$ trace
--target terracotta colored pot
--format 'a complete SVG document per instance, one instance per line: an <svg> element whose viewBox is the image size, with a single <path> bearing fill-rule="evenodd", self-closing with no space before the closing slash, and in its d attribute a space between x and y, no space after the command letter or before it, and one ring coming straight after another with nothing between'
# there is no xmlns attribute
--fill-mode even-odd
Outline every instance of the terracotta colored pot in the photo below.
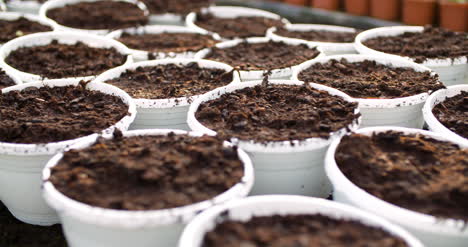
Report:
<svg viewBox="0 0 468 247"><path fill-rule="evenodd" d="M460 31L467 32L468 30L468 2L462 3L457 3L445 0L440 1L440 26L446 28L456 31Z"/></svg>
<svg viewBox="0 0 468 247"><path fill-rule="evenodd" d="M283 2L294 5L308 6L310 1L308 0L284 0Z"/></svg>
<svg viewBox="0 0 468 247"><path fill-rule="evenodd" d="M345 0L345 8L348 13L356 15L368 15L370 11L370 0Z"/></svg>
<svg viewBox="0 0 468 247"><path fill-rule="evenodd" d="M338 10L340 7L340 1L338 0L312 0L312 6L316 8L319 8L329 10Z"/></svg>
<svg viewBox="0 0 468 247"><path fill-rule="evenodd" d="M372 17L380 19L389 20L398 20L400 16L401 4L401 0L371 0L370 3L370 12Z"/></svg>
<svg viewBox="0 0 468 247"><path fill-rule="evenodd" d="M436 12L436 8L437 4L436 0L404 0L403 5L402 18L404 23L411 25L416 25L421 26L429 24L432 25L434 22Z"/></svg>

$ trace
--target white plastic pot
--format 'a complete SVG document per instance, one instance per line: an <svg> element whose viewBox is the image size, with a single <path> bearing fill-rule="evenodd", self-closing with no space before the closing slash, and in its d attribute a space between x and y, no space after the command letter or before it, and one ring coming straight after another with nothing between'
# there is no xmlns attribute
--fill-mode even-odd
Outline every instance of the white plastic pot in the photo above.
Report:
<svg viewBox="0 0 468 247"><path fill-rule="evenodd" d="M100 0L49 0L40 7L39 14L41 18L49 20L54 23L55 30L60 31L66 31L78 33L94 34L99 35L105 35L113 31L109 29L83 29L68 27L60 24L47 16L47 12L51 9L60 8L69 5L77 4L81 2L91 2L102 1ZM149 17L149 12L145 4L138 0L111 0L113 1L126 2L131 3L135 5L139 8L144 11L144 15ZM126 10L121 10L124 11Z"/></svg>
<svg viewBox="0 0 468 247"><path fill-rule="evenodd" d="M329 183L324 173L324 155L331 141L342 136L346 133L358 129L360 118L348 126L330 134L329 139L319 138L310 138L303 141L284 141L261 143L257 143L253 141L240 141L234 138L231 141L247 152L252 160L255 171L255 183L251 193L253 195L276 194L285 194L304 195L320 197L326 197L330 194L331 190ZM253 87L262 83L261 81L251 81L219 88L203 95L192 103L189 109L187 123L192 130L205 133L211 135L216 135L215 131L207 128L196 119L195 115L200 105L205 102L219 98L221 95L244 89L242 88ZM326 91L332 95L340 96L346 100L353 102L354 100L340 91L321 85L315 84L311 84L312 87L321 90ZM291 85L304 85L300 81L270 80L270 84ZM359 109L355 108L355 114L359 114Z"/></svg>
<svg viewBox="0 0 468 247"><path fill-rule="evenodd" d="M16 85L22 84L23 83L19 77L12 73L7 71L4 71L7 76L11 78ZM1 68L0 68L1 71L3 69ZM4 89L6 89L5 87Z"/></svg>
<svg viewBox="0 0 468 247"><path fill-rule="evenodd" d="M309 44L320 47L326 55L354 54L358 53L354 48L354 43L348 43L326 42L312 41L295 38L286 37L276 34L277 28L272 26L267 32L267 37L268 37L276 41L283 41L292 40ZM346 27L336 26L330 25L308 24L289 24L284 27L290 31L304 32L317 31L341 32L350 33L355 33L357 29Z"/></svg>
<svg viewBox="0 0 468 247"><path fill-rule="evenodd" d="M41 5L42 4L37 1L31 0L21 1L23 0L10 0L6 5L8 11L15 12L30 14L38 14L40 9Z"/></svg>
<svg viewBox="0 0 468 247"><path fill-rule="evenodd" d="M465 56L454 59L428 59L421 64L431 69L439 75L442 82L447 86L458 84L464 84L468 83L468 58ZM396 55L390 54L371 49L367 47L363 44L366 40L378 37L385 37L401 35L406 32L423 32L424 27L420 26L395 26L393 27L384 27L372 29L363 32L358 35L355 40L355 48L360 54L386 56L398 56ZM412 61L414 60L406 56L405 58Z"/></svg>
<svg viewBox="0 0 468 247"><path fill-rule="evenodd" d="M30 14L25 14L13 12L2 12L4 13L0 13L0 20L14 21L22 17L23 17L31 21L39 23L43 25L48 26L53 30L53 25L50 21L46 20L43 19L38 16ZM0 44L0 48L2 46L1 42ZM0 4L1 6L1 2Z"/></svg>
<svg viewBox="0 0 468 247"><path fill-rule="evenodd" d="M238 154L244 166L244 175L241 181L228 190L211 199L186 206L168 209L144 211L130 211L107 209L92 206L73 200L55 189L54 185L48 180L52 169L62 158L64 154L58 154L50 160L43 172L43 194L48 204L56 210L60 217L69 246L80 247L98 246L103 247L123 247L134 246L143 247L166 246L175 246L184 226L197 214L215 205L246 196L252 187L254 176L250 159L242 150L238 150ZM161 135L166 135L171 132L178 134L186 134L187 132L178 130L141 130L137 131L124 132L124 136ZM76 144L70 149L82 149L90 146L95 143L96 137ZM200 136L200 133L189 132L193 136Z"/></svg>
<svg viewBox="0 0 468 247"><path fill-rule="evenodd" d="M262 38L250 38L243 40L238 39L238 40L227 41L216 44L215 47L222 49L234 47L243 42L252 43L252 44L259 43L268 43L272 39L266 37ZM243 81L262 80L265 74L269 70L238 70L240 75L240 79ZM269 76L270 79L290 79L293 71L299 64L295 66L271 70L271 74ZM312 49L315 48L320 52L318 56L313 59L317 59L325 56L320 47L315 46L310 44L305 44L301 42L289 40L287 41L280 41L293 46L301 45L305 45ZM212 49L208 48L200 51L195 55L195 58L200 59L205 59L210 53Z"/></svg>
<svg viewBox="0 0 468 247"><path fill-rule="evenodd" d="M186 16L184 15L179 14L175 13L171 13L151 14L150 12L150 24L166 25L179 26L186 26L185 20Z"/></svg>
<svg viewBox="0 0 468 247"><path fill-rule="evenodd" d="M160 129L177 129L188 130L187 121L187 113L191 102L198 98L199 94L195 96L165 99L133 99L136 104L138 113L136 118L130 128L133 129L151 129L155 128ZM95 82L105 82L120 77L121 74L129 70L134 70L140 67L154 67L154 66L170 64L186 65L193 62L197 62L202 68L221 69L228 72L234 70L231 66L221 63L208 60L184 59L164 59L160 60L156 60L136 63L129 65L120 67L107 71L96 78ZM240 83L238 73L234 71L232 83Z"/></svg>
<svg viewBox="0 0 468 247"><path fill-rule="evenodd" d="M58 223L58 219L54 211L46 205L41 195L41 173L48 160L54 155L77 142L96 138L97 134L91 135L71 140L44 144L19 144L0 142L0 199L15 217L24 222L37 225L50 225ZM113 86L102 83L89 83L87 86L88 89L102 92L106 94L114 95L122 99L123 102L129 106L129 114L114 125L102 131L102 133L112 133L115 129L126 130L134 119L136 112L136 108L129 95L123 91ZM62 87L70 85L78 85L79 80L60 80L28 83L15 86L4 89L2 93L19 90L31 87L41 88L45 86L54 87Z"/></svg>
<svg viewBox="0 0 468 247"><path fill-rule="evenodd" d="M428 126L431 131L437 132L458 142L463 143L463 145L468 146L468 139L465 138L457 134L446 127L435 117L432 111L435 106L440 103L444 101L448 98L454 97L462 92L468 91L468 85L454 85L456 86L451 86L446 89L442 89L437 91L430 96L426 102L424 106L422 111L424 119Z"/></svg>
<svg viewBox="0 0 468 247"><path fill-rule="evenodd" d="M375 99L355 98L359 103L360 111L362 115L362 119L361 128L379 126L395 126L417 128L423 128L424 121L421 110L428 97L430 92L412 96L390 99ZM411 68L418 72L432 71L430 69L423 66L399 57L363 55L337 55L335 56L329 56L308 61L300 65L294 70L292 80L299 80L299 76L302 71L306 70L315 64L319 63L323 64L333 60L338 60L345 59L349 62L361 62L367 60L374 61L378 64L395 67Z"/></svg>
<svg viewBox="0 0 468 247"><path fill-rule="evenodd" d="M291 24L288 20L276 14L266 11L258 9L242 7L230 6L212 6L210 7L201 9L201 13L206 14L204 13L209 13L216 17L221 18L231 19L241 17L263 17L277 20L281 20L285 24ZM190 28L211 33L215 33L205 29L196 25L197 15L196 11L188 14L185 20L185 25ZM230 40L228 39L222 38L219 34L215 34L224 40Z"/></svg>
<svg viewBox="0 0 468 247"><path fill-rule="evenodd" d="M334 200L360 208L369 212L383 217L403 227L412 233L428 247L444 247L448 246L455 247L461 247L466 246L468 239L468 229L464 220L443 219L413 211L391 204L372 195L357 186L348 179L341 171L337 165L335 159L335 152L341 140L335 140L330 146L326 156L326 174L331 181L334 189L333 196ZM423 134L434 139L453 142L454 141L437 133L414 129L394 127L375 127L358 130L356 133L367 135L391 130L401 132L405 134ZM463 146L459 143L456 143L467 149L468 146Z"/></svg>
<svg viewBox="0 0 468 247"><path fill-rule="evenodd" d="M27 35L10 41L4 44L0 49L0 65L4 70L16 75L24 82L30 82L48 79L38 75L21 71L11 66L4 61L10 53L18 49L25 47L44 46L50 44L53 40L57 40L61 44L65 44L72 45L81 42L91 47L98 48L114 48L122 54L127 56L126 62L123 64L129 64L133 62L133 58L131 56L128 48L124 45L112 39L90 34L85 35L67 32L46 32L42 33L39 33ZM98 75L91 75L93 76L75 77L72 79L91 80Z"/></svg>
<svg viewBox="0 0 468 247"><path fill-rule="evenodd" d="M340 219L357 221L367 226L379 228L392 235L400 238L405 241L409 247L424 247L419 241L403 229L381 218L358 209L330 201L322 199L298 196L275 195L273 196L262 196L250 197L236 201L232 203L218 206L204 212L195 218L185 229L179 242L179 247L202 247L205 234L215 229L216 225L228 220L239 221L247 221L254 217L265 217L277 215L285 216L290 215L314 215L318 214L326 216L332 219Z"/></svg>
<svg viewBox="0 0 468 247"><path fill-rule="evenodd" d="M152 34L171 33L195 33L207 35L209 33L194 30L190 28L177 26L151 25L149 26L145 26L133 28L124 29L115 31L107 35L107 37L117 40L120 38L123 33L128 33L134 35ZM186 52L161 52L153 53L155 59L172 58L194 58L197 51L188 51ZM138 50L129 48L131 53L133 57L136 62L150 60L150 55L152 52L142 50Z"/></svg>

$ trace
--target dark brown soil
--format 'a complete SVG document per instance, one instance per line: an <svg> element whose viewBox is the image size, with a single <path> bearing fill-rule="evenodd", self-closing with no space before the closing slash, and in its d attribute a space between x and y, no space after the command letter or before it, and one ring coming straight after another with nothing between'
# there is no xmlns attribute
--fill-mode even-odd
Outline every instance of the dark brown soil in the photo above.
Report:
<svg viewBox="0 0 468 247"><path fill-rule="evenodd" d="M392 235L382 229L365 225L357 221L345 220L339 220L318 214L316 215L298 215L282 216L278 215L266 217L254 217L247 222L233 221L226 221L216 226L214 230L206 234L204 238L203 247L237 247L241 246L256 247L322 247L331 246L338 247L342 246L351 247L406 247L407 245L403 239Z"/></svg>
<svg viewBox="0 0 468 247"><path fill-rule="evenodd" d="M1 68L0 71L0 89L4 89L3 88L15 85L15 83Z"/></svg>
<svg viewBox="0 0 468 247"><path fill-rule="evenodd" d="M278 28L274 33L280 36L285 37L301 39L309 41L329 42L340 43L353 43L355 38L358 33L356 32L340 32L320 30L300 31L295 31L289 30L285 28Z"/></svg>
<svg viewBox="0 0 468 247"><path fill-rule="evenodd" d="M459 94L453 97L446 99L445 101L438 104L433 108L433 113L435 116L441 123L452 131L465 138L468 138L468 91L464 91Z"/></svg>
<svg viewBox="0 0 468 247"><path fill-rule="evenodd" d="M233 47L227 48L220 48L214 47L211 52L207 54L206 59L214 60L226 63L240 70L268 70L285 68L295 66L319 56L319 51L315 48L310 48L305 45L288 45L287 43L270 41L265 43L251 43L243 42Z"/></svg>
<svg viewBox="0 0 468 247"><path fill-rule="evenodd" d="M0 201L0 246L5 247L66 247L67 245L60 225L55 225L51 227L43 227L26 224L19 221L13 217L5 206Z"/></svg>
<svg viewBox="0 0 468 247"><path fill-rule="evenodd" d="M218 34L222 37L226 39L242 38L255 37L264 37L268 29L272 27L281 27L285 24L280 20L262 17L248 17L226 18L220 18L215 16L210 13L205 14L198 12L197 17L195 24L200 27L207 30Z"/></svg>
<svg viewBox="0 0 468 247"><path fill-rule="evenodd" d="M401 207L438 217L468 220L468 158L468 148L462 149L451 143L439 141L422 135L404 135L398 132L389 131L382 133L376 134L371 137L357 134L350 135L343 138L337 150L335 157L338 165L345 176L358 186L376 197Z"/></svg>
<svg viewBox="0 0 468 247"><path fill-rule="evenodd" d="M456 32L451 31L441 28L429 27L425 27L424 32L420 33L410 32L406 32L401 35L380 37L374 38L364 41L364 45L372 49L387 53L411 57L418 63L422 63L429 59L444 59L451 58L468 57L468 33Z"/></svg>
<svg viewBox="0 0 468 247"><path fill-rule="evenodd" d="M243 140L252 140L256 142L302 140L315 137L325 138L329 137L330 133L346 127L359 117L353 113L357 107L357 103L349 103L340 97L306 86L273 85L265 86L260 85L243 89L223 95L219 98L201 104L196 114L197 120L210 129L215 130L221 138L229 139L233 137Z"/></svg>
<svg viewBox="0 0 468 247"><path fill-rule="evenodd" d="M127 58L126 55L120 53L114 48L94 48L86 45L80 42L74 45L60 44L55 39L52 43L44 46L24 47L18 49L10 53L6 59L6 63L15 68L21 71L38 75L51 79L74 77L80 77L97 75L111 68L124 64Z"/></svg>
<svg viewBox="0 0 468 247"><path fill-rule="evenodd" d="M127 33L123 33L121 37L118 40L126 45L130 48L152 52L171 52L180 53L189 51L194 52L214 46L217 42L209 35L205 35L194 33L172 33L150 34L135 35Z"/></svg>
<svg viewBox="0 0 468 247"><path fill-rule="evenodd" d="M123 138L118 135L112 140L105 140L101 139L94 145L83 150L73 150L66 153L58 166L54 167L50 180L60 192L75 200L98 207L125 210L157 210L183 206L210 199L226 191L236 184L240 182L243 175L243 166L238 157L236 147L223 147L223 141L215 137L206 136L198 137L171 134L167 136L150 136Z"/></svg>
<svg viewBox="0 0 468 247"><path fill-rule="evenodd" d="M150 11L151 14L159 14L170 13L177 14L186 15L193 11L196 11L204 7L207 7L215 1L213 0L143 0L143 1Z"/></svg>
<svg viewBox="0 0 468 247"><path fill-rule="evenodd" d="M310 83L317 83L332 87L340 90L355 98L397 98L411 96L423 93L430 93L439 89L445 88L442 83L438 81L438 76L432 76L430 72L418 72L409 68L401 68L386 66L372 61L366 60L362 62L351 63L344 59L339 60L331 60L325 63L318 63L301 72L298 77L301 80Z"/></svg>
<svg viewBox="0 0 468 247"><path fill-rule="evenodd" d="M97 30L102 29L118 29L143 25L147 24L149 20L148 16L145 16L144 11L139 8L134 4L120 1L97 1L95 2L82 2L74 4L70 4L60 8L51 9L47 11L46 15L58 23L64 26L81 29Z"/></svg>
<svg viewBox="0 0 468 247"><path fill-rule="evenodd" d="M200 68L197 62L193 62L185 66L173 64L164 65L160 65L152 67L140 67L135 70L126 71L118 78L107 81L106 82L122 89L128 93L134 98L157 99L166 99L171 98L186 97L203 94L216 88L229 84L233 79L233 71L229 72L218 69L212 69Z"/></svg>
<svg viewBox="0 0 468 247"><path fill-rule="evenodd" d="M15 38L25 35L39 32L43 32L52 31L52 28L34 21L31 21L23 17L18 18L20 19L14 20L0 20L0 26L2 30L0 33L0 44L5 43Z"/></svg>
<svg viewBox="0 0 468 247"><path fill-rule="evenodd" d="M85 90L85 82L78 86L57 87L28 88L20 92L14 91L0 95L0 114L2 117L0 123L0 142L36 144L61 141L73 139L99 132L109 127L119 121L128 114L128 106L119 98L115 96L107 95L97 91Z"/></svg>

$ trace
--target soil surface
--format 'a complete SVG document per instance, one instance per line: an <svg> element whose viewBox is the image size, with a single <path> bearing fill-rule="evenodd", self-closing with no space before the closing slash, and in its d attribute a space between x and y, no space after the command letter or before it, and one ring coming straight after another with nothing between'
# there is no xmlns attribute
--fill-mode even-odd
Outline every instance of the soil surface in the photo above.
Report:
<svg viewBox="0 0 468 247"><path fill-rule="evenodd" d="M73 28L94 30L105 29L111 29L111 30L137 26L145 25L149 22L149 17L145 15L144 11L139 8L134 4L128 2L116 1L98 1L94 2L82 2L74 4L70 4L63 7L48 10L46 14L49 18L64 26Z"/></svg>
<svg viewBox="0 0 468 247"><path fill-rule="evenodd" d="M111 68L119 66L125 63L127 56L119 52L114 48L94 48L80 42L74 45L62 44L55 40L49 44L44 46L24 47L15 50L9 54L5 60L12 67L21 71L38 75L46 78L53 79L75 77L80 77L97 75Z"/></svg>
<svg viewBox="0 0 468 247"><path fill-rule="evenodd" d="M223 138L228 139L233 137L243 140L252 140L256 142L302 140L315 137L328 138L330 133L346 127L355 121L359 116L354 113L358 103L351 103L338 96L332 96L327 92L318 90L308 86L274 85L260 85L253 87L245 88L228 94L224 94L219 98L201 104L196 114L196 118L206 127L215 131Z"/></svg>
<svg viewBox="0 0 468 247"><path fill-rule="evenodd" d="M212 36L194 33L172 33L150 34L135 35L127 33L123 33L121 37L118 40L126 45L130 48L152 52L171 52L180 53L189 51L194 52L214 46L217 42Z"/></svg>
<svg viewBox="0 0 468 247"><path fill-rule="evenodd" d="M243 165L238 156L236 147L224 147L221 139L209 136L193 137L171 133L167 136L145 136L126 138L117 135L111 140L99 139L97 143L90 147L83 150L73 150L66 153L58 166L54 167L50 180L60 192L75 200L98 207L122 210L158 210L184 206L213 198L240 182L243 175Z"/></svg>
<svg viewBox="0 0 468 247"><path fill-rule="evenodd" d="M353 43L355 38L358 33L356 32L340 32L320 30L298 31L293 31L287 29L283 27L277 29L274 33L280 36L292 38L301 39L309 41L329 42L338 43Z"/></svg>
<svg viewBox="0 0 468 247"><path fill-rule="evenodd" d="M468 221L468 172L468 148L462 149L451 143L436 140L423 135L405 135L399 132L389 131L376 134L371 137L357 134L344 137L338 147L335 157L339 167L346 177L359 187L371 194L383 200L407 209L443 218L452 218Z"/></svg>
<svg viewBox="0 0 468 247"><path fill-rule="evenodd" d="M340 90L355 98L378 98L387 99L404 97L433 92L446 87L438 80L438 76L432 76L430 72L418 72L410 68L404 68L392 67L376 63L375 61L366 60L362 62L351 63L344 59L338 60L331 60L325 63L318 63L301 72L297 78L302 81L321 84L335 88Z"/></svg>
<svg viewBox="0 0 468 247"><path fill-rule="evenodd" d="M364 45L372 49L387 53L410 57L417 63L422 63L429 59L445 59L449 58L453 59L461 57L468 57L468 33L450 31L442 28L426 27L422 33L414 32L406 32L397 36L388 36L369 39L363 42Z"/></svg>
<svg viewBox="0 0 468 247"><path fill-rule="evenodd" d="M222 37L226 39L244 38L253 37L264 37L268 29L272 27L281 27L285 24L280 20L262 17L247 17L225 18L221 18L214 15L210 13L203 13L197 12L197 18L195 22L196 25L204 29L218 34Z"/></svg>
<svg viewBox="0 0 468 247"><path fill-rule="evenodd" d="M338 247L342 246L351 247L377 246L382 247L406 247L407 245L403 239L392 235L382 229L365 225L357 221L345 220L340 220L317 214L318 215L296 215L282 216L278 215L265 217L254 217L247 222L235 221L226 221L216 226L214 230L206 234L204 238L203 247L219 247L217 246L232 247L246 246L251 247L261 247L265 246L274 247L320 247L331 246Z"/></svg>
<svg viewBox="0 0 468 247"><path fill-rule="evenodd" d="M4 70L0 69L0 89L4 89L3 88L15 85L15 82L6 74Z"/></svg>
<svg viewBox="0 0 468 247"><path fill-rule="evenodd" d="M226 63L234 67L239 70L268 70L285 68L294 66L317 57L320 53L316 48L310 48L305 45L288 45L287 43L270 41L265 43L252 43L242 42L234 47L224 48L213 47L211 51L205 58Z"/></svg>
<svg viewBox="0 0 468 247"><path fill-rule="evenodd" d="M149 9L151 14L160 14L171 13L175 14L186 15L193 11L196 11L204 7L207 7L212 4L215 0L142 0Z"/></svg>
<svg viewBox="0 0 468 247"><path fill-rule="evenodd" d="M52 28L34 21L31 21L23 17L18 18L20 19L14 20L0 20L0 26L2 30L0 33L0 44L5 43L15 38L29 34L40 32L52 31Z"/></svg>
<svg viewBox="0 0 468 247"><path fill-rule="evenodd" d="M438 104L433 108L433 114L443 125L464 138L468 138L468 91L464 91L459 94L453 97L446 99L445 101Z"/></svg>
<svg viewBox="0 0 468 247"><path fill-rule="evenodd" d="M128 106L119 98L115 96L107 95L97 91L85 90L85 82L78 86L54 87L55 88L43 87L39 89L31 87L21 91L13 91L0 95L0 114L2 117L0 123L0 142L34 144L45 143L69 140L99 132L115 124L128 114Z"/></svg>
<svg viewBox="0 0 468 247"><path fill-rule="evenodd" d="M60 225L55 225L51 227L44 227L31 225L23 223L14 218L5 206L0 201L0 246L5 247L67 247L67 245Z"/></svg>
<svg viewBox="0 0 468 247"><path fill-rule="evenodd" d="M155 99L163 99L194 96L202 94L212 90L218 87L224 86L232 82L233 78L233 71L227 72L220 69L212 69L200 68L198 63L194 62L186 65L186 66L174 64L161 65L150 67L139 67L135 70L128 70L122 74L119 78L113 79L106 82L122 89L128 93L134 98Z"/></svg>

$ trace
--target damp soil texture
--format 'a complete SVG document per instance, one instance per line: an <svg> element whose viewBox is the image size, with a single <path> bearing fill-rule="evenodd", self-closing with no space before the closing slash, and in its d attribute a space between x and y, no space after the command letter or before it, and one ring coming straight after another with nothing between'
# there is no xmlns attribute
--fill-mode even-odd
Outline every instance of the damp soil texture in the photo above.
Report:
<svg viewBox="0 0 468 247"><path fill-rule="evenodd" d="M205 59L213 60L229 64L239 70L244 70L248 71L253 70L269 70L286 68L294 66L317 57L321 53L315 48L310 48L304 44L296 45L289 45L283 42L279 42L269 41L270 42L258 43L254 43L242 42L232 47L226 48L219 48L215 47L206 55Z"/></svg>
<svg viewBox="0 0 468 247"><path fill-rule="evenodd" d="M397 36L385 36L369 39L363 42L364 45L372 49L386 53L409 57L418 63L422 63L429 59L453 59L463 57L468 58L468 33L450 31L442 28L429 27L425 27L423 32L406 32Z"/></svg>
<svg viewBox="0 0 468 247"><path fill-rule="evenodd" d="M206 30L219 34L222 38L229 39L241 38L256 37L264 37L268 29L272 27L280 27L284 26L283 20L261 17L247 17L225 18L218 17L210 13L201 13L197 13L197 18L195 22L196 25Z"/></svg>
<svg viewBox="0 0 468 247"><path fill-rule="evenodd" d="M52 28L34 21L29 20L23 17L21 17L15 20L0 20L0 25L2 32L0 32L0 44L5 43L9 41L18 37L33 33L42 32L52 31Z"/></svg>
<svg viewBox="0 0 468 247"><path fill-rule="evenodd" d="M3 88L15 85L15 82L1 69L0 70L0 89L4 89Z"/></svg>
<svg viewBox="0 0 468 247"><path fill-rule="evenodd" d="M382 229L365 225L357 221L346 220L340 219L340 220L317 214L318 215L294 215L284 216L276 215L272 216L254 217L246 222L236 221L225 221L216 226L214 230L205 234L202 247L216 247L220 246L229 247L237 247L241 246L256 247L261 247L265 246L274 247L308 247L312 246L319 247L331 246L338 247L357 247L368 246L391 247L404 247L408 246L403 239L392 235Z"/></svg>
<svg viewBox="0 0 468 247"><path fill-rule="evenodd" d="M309 83L316 83L321 84L338 89L355 98L374 98L387 99L405 97L416 95L423 93L430 93L445 87L438 79L438 76L433 75L429 72L418 72L411 68L393 67L377 63L374 61L367 60L360 62L349 62L345 59L337 60L333 59L325 63L317 63L302 72L298 75L299 80Z"/></svg>
<svg viewBox="0 0 468 247"><path fill-rule="evenodd" d="M337 149L335 156L337 164L346 177L359 187L371 194L383 200L404 208L442 218L452 218L468 221L468 162L468 148L463 149L452 143L439 141L423 135L406 135L400 132L389 131L368 136L354 134L344 137Z"/></svg>
<svg viewBox="0 0 468 247"><path fill-rule="evenodd" d="M327 92L315 89L308 86L284 85L260 85L246 88L222 95L216 99L202 103L196 113L196 119L209 129L216 131L218 135L225 139L236 138L243 140L252 140L260 143L272 141L285 141L302 140L315 137L328 138L331 133L346 127L356 121L358 117L354 112L357 107L357 103L349 102L340 97L331 95Z"/></svg>
<svg viewBox="0 0 468 247"><path fill-rule="evenodd" d="M194 33L171 33L149 34L135 34L123 33L121 37L118 40L123 43L128 47L132 49L142 50L156 53L161 52L169 53L170 52L178 53L189 52L194 52L214 46L217 42L212 36Z"/></svg>
<svg viewBox="0 0 468 247"><path fill-rule="evenodd" d="M233 71L226 72L226 70L201 68L195 61L186 65L173 64L161 65L150 67L139 67L135 70L128 70L120 75L120 77L107 81L106 82L122 89L128 93L134 98L155 99L163 99L184 97L188 97L202 94L219 87L225 86L233 81Z"/></svg>
<svg viewBox="0 0 468 247"><path fill-rule="evenodd" d="M66 153L57 166L53 168L50 180L60 192L75 200L91 205L106 208L122 210L158 210L184 206L213 198L240 182L243 175L243 165L238 156L236 147L225 147L221 139L209 136L193 137L186 135L176 135L172 133L167 136L144 136L125 138L118 134L111 140L99 139L96 144L83 150L72 150Z"/></svg>
<svg viewBox="0 0 468 247"><path fill-rule="evenodd" d="M56 225L49 227L35 226L20 222L12 216L6 207L0 202L0 246L5 247L68 247L60 225Z"/></svg>
<svg viewBox="0 0 468 247"><path fill-rule="evenodd" d="M97 75L111 68L119 66L125 63L127 56L119 52L114 48L96 48L88 46L86 44L79 42L73 45L65 44L61 44L55 40L49 44L44 46L22 47L11 52L4 61L15 69L40 76L45 78L54 79L74 77L81 77Z"/></svg>
<svg viewBox="0 0 468 247"><path fill-rule="evenodd" d="M196 11L200 9L208 6L214 3L214 0L142 0L148 8L151 14L162 14L169 13L182 15L186 15L193 11Z"/></svg>
<svg viewBox="0 0 468 247"><path fill-rule="evenodd" d="M446 127L452 131L465 138L468 138L468 91L464 91L459 94L447 99L440 103L435 106L432 111L435 117Z"/></svg>
<svg viewBox="0 0 468 247"><path fill-rule="evenodd" d="M289 30L283 27L277 29L274 33L277 35L284 37L300 39L310 41L322 42L345 43L353 43L355 38L358 33L356 32L341 32L321 30L297 31Z"/></svg>
<svg viewBox="0 0 468 247"><path fill-rule="evenodd" d="M46 14L49 18L64 26L73 28L95 30L104 29L108 29L112 30L137 26L146 25L150 18L144 14L146 13L136 5L132 3L121 1L96 1L94 2L81 2L74 4L65 5L64 7L56 8L48 10Z"/></svg>
<svg viewBox="0 0 468 247"><path fill-rule="evenodd" d="M107 95L97 91L86 90L84 82L78 86L54 87L55 88L43 87L38 89L32 87L19 91L13 91L6 93L0 95L0 142L34 144L55 142L73 139L99 132L112 126L128 114L128 106L119 98L115 96Z"/></svg>

